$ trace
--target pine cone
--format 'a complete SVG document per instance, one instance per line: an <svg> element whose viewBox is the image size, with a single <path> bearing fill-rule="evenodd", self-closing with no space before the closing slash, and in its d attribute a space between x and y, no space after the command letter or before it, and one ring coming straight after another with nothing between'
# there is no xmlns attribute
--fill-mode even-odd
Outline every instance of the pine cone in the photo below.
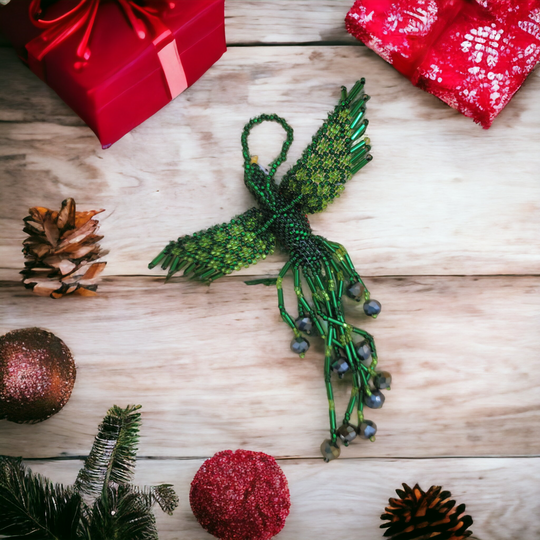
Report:
<svg viewBox="0 0 540 540"><path fill-rule="evenodd" d="M380 517L384 520L389 520L380 527L389 529L383 535L394 540L426 540L430 539L443 540L462 540L470 536L472 532L466 530L474 522L470 516L464 515L465 509L465 503L455 507L455 501L450 499L451 493L447 491L442 491L440 486L432 486L426 494L417 484L412 490L408 485L403 484L404 490L396 489L399 499L389 499L389 506L385 508L386 513Z"/></svg>
<svg viewBox="0 0 540 540"><path fill-rule="evenodd" d="M106 262L96 262L102 254L99 242L103 237L96 234L99 227L99 221L91 218L104 210L77 212L74 199L69 198L64 201L59 212L40 207L29 208L30 215L24 218L25 226L23 230L30 236L24 240L25 269L22 271L24 287L32 289L35 294L55 298L74 293L86 296L96 295L98 277L105 267Z"/></svg>

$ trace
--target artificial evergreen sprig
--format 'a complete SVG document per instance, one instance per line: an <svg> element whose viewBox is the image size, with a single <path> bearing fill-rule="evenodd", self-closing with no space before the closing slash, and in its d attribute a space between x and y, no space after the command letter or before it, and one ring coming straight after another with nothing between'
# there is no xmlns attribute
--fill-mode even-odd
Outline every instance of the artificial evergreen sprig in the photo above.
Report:
<svg viewBox="0 0 540 540"><path fill-rule="evenodd" d="M44 540L157 540L158 536L152 506L157 503L164 512L171 514L178 505L178 498L171 486L166 484L142 489L130 484L134 474L141 416L139 412L140 406L129 406L124 409L114 406L108 412L100 426L91 451L73 486L66 487L52 482L23 465L20 458L0 456L0 535L13 540L31 539Z"/></svg>

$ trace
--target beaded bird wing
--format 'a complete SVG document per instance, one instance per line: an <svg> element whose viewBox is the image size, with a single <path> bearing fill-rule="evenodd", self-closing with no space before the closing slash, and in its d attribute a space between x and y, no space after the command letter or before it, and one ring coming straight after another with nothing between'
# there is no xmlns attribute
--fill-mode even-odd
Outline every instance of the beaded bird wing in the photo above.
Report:
<svg viewBox="0 0 540 540"><path fill-rule="evenodd" d="M189 235L182 236L175 241L171 241L161 253L148 265L151 269L161 263L161 269L168 269L168 278L183 269L185 274L202 281L210 282L243 267L247 267L273 253L276 242L275 237L268 229L264 229L265 220L262 211L254 207L246 212L233 218L230 222L213 226L208 229Z"/></svg>
<svg viewBox="0 0 540 540"><path fill-rule="evenodd" d="M323 211L344 189L347 181L372 159L368 153L370 149L368 138L362 138L369 121L365 118L366 106L369 96L363 93L364 79L362 79L347 96L346 90L342 89L341 100L315 135L297 163L284 175L279 187L280 194L290 201L301 197L299 206L302 211L309 214Z"/></svg>

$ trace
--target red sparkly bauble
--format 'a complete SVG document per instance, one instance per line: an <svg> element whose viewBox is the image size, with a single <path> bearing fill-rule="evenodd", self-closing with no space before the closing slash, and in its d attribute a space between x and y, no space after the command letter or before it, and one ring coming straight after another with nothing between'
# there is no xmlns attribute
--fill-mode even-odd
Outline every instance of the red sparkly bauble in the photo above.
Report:
<svg viewBox="0 0 540 540"><path fill-rule="evenodd" d="M218 453L203 463L191 483L190 500L192 511L203 528L221 540L267 540L278 534L284 526L290 507L290 496L286 477L274 458L264 453L242 450L233 451L227 450Z"/></svg>
<svg viewBox="0 0 540 540"><path fill-rule="evenodd" d="M57 413L67 402L70 397L76 377L76 370L74 361L70 351L63 341L50 332L37 328L27 328L10 332L0 337L0 418L19 423L34 423L42 421Z"/></svg>

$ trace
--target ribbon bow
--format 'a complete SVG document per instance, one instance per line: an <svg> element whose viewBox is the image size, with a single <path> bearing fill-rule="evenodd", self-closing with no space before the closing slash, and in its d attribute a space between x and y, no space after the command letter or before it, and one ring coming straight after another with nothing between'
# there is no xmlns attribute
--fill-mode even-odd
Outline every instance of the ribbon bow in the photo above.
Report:
<svg viewBox="0 0 540 540"><path fill-rule="evenodd" d="M76 51L76 56L82 61L75 66L80 67L89 60L91 53L89 42L101 0L82 0L73 8L57 18L49 20L42 19L41 0L32 0L29 9L30 17L34 25L45 30L38 37L27 44L27 49L30 55L40 62L46 54L80 29L84 27L84 32ZM167 0L146 0L144 5L135 0L116 0L139 38L146 39L149 30L155 43L160 41L172 33L162 22L160 16L165 8L174 8L174 3Z"/></svg>
<svg viewBox="0 0 540 540"><path fill-rule="evenodd" d="M76 50L76 60L74 67L79 69L85 66L91 55L89 43L101 0L82 0L73 8L55 19L46 20L41 18L41 0L32 0L29 9L30 18L35 26L45 29L42 33L26 45L29 66L39 77L46 80L42 61L45 55L79 30L85 29ZM156 49L159 61L163 69L171 99L175 98L189 86L182 64L175 39L170 30L162 21L161 17L165 9L175 8L175 3L169 0L115 0L124 13L139 39L143 40L149 35Z"/></svg>

